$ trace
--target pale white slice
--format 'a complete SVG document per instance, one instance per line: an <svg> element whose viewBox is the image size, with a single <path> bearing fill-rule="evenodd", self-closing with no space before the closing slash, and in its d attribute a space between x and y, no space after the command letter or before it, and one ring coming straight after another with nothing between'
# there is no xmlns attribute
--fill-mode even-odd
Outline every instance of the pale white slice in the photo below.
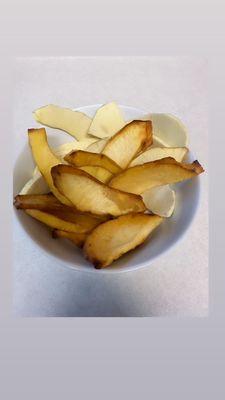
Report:
<svg viewBox="0 0 225 400"><path fill-rule="evenodd" d="M117 132L126 124L121 111L118 106L115 102L111 102L104 105L98 109L93 119L89 129L88 133L94 136L101 138L111 137Z"/></svg>
<svg viewBox="0 0 225 400"><path fill-rule="evenodd" d="M38 194L36 195L42 194L46 194L50 192L50 190L45 180L42 176L38 170L36 174L36 175L31 178L25 185L22 189L19 194L23 195L30 194Z"/></svg>
<svg viewBox="0 0 225 400"><path fill-rule="evenodd" d="M101 153L105 146L108 140L109 139L101 139L99 140L98 140L94 143L89 145L86 149L88 152L97 153Z"/></svg>
<svg viewBox="0 0 225 400"><path fill-rule="evenodd" d="M143 200L147 209L153 213L162 217L170 217L172 214L174 210L175 206L175 194L174 190L171 189L169 185L162 185L164 186L160 186L152 188L144 192L142 195Z"/></svg>
<svg viewBox="0 0 225 400"><path fill-rule="evenodd" d="M173 157L176 161L181 162L184 158L187 153L188 149L186 148L171 148L159 147L155 147L149 149L142 153L131 162L130 167L137 165L143 164L147 162L149 162L168 157Z"/></svg>
<svg viewBox="0 0 225 400"><path fill-rule="evenodd" d="M161 139L154 135L153 136L153 143L151 147L153 148L154 147L167 147L167 148L170 146Z"/></svg>
<svg viewBox="0 0 225 400"><path fill-rule="evenodd" d="M170 114L158 113L150 113L140 117L141 120L151 120L153 125L153 137L162 145L166 147L187 147L188 143L188 133L186 128L180 119ZM154 145L154 140L153 143Z"/></svg>
<svg viewBox="0 0 225 400"><path fill-rule="evenodd" d="M36 121L44 125L54 128L60 129L68 133L73 136L78 140L84 138L87 134L92 121L92 119L85 114L79 111L74 111L68 108L64 108L51 104L42 107L34 111L33 114Z"/></svg>
<svg viewBox="0 0 225 400"><path fill-rule="evenodd" d="M53 151L56 156L62 159L73 150L84 150L92 144L93 144L97 141L96 140L95 138L86 138L80 141L74 141L67 143L65 143L57 147L53 148Z"/></svg>

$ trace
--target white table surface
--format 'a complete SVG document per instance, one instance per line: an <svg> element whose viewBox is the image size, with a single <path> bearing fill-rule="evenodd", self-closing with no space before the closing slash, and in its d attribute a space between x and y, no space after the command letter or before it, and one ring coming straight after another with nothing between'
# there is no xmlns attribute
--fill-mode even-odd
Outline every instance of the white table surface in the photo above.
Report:
<svg viewBox="0 0 225 400"><path fill-rule="evenodd" d="M208 203L207 172L201 178L201 201L195 218L184 238L167 253L153 262L149 267L139 271L108 275L76 272L56 265L34 245L28 250L23 230L14 217L14 260L13 311L15 316L46 317L104 316L112 317L165 316L207 316L208 308ZM207 171L207 143L208 115L207 102L208 98L207 87L207 62L201 58L179 57L112 57L48 58L18 59L15 71L14 133L14 153L16 158L27 140L26 131L28 127L36 126L32 117L32 110L49 103L73 107L106 102L114 100L118 103L135 107L151 112L163 112L175 114L185 123L189 130L191 148Z"/></svg>

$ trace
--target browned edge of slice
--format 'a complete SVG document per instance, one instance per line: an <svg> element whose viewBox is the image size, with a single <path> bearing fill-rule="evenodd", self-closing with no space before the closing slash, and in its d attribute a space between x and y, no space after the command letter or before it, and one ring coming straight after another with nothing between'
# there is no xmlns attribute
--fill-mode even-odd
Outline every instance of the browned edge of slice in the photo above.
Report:
<svg viewBox="0 0 225 400"><path fill-rule="evenodd" d="M130 214L123 215L112 220L104 223L93 229L91 233L87 235L83 250L85 257L93 264L96 269L104 268L108 266L120 257L143 244L150 235L164 219L160 216L141 213L128 213ZM116 245L113 246L113 237L122 233L122 237L126 231L136 232L136 237L132 234L129 241L126 240L129 238L122 238L120 244L116 241ZM152 223L148 227L148 231L137 230L138 226L142 220L142 227L145 228L145 222ZM138 218L139 223L137 226L136 224ZM106 250L104 246L108 247ZM109 234L106 234L107 230Z"/></svg>
<svg viewBox="0 0 225 400"><path fill-rule="evenodd" d="M95 178L84 171L78 168L76 168L72 166L60 164L56 166L55 166L51 169L51 173L54 184L57 188L57 183L56 181L58 176L59 176L63 173L72 174L76 175L83 176L93 181L107 190L111 190L112 189L114 194L119 193L117 194L122 194L123 196L128 194L130 199L132 198L138 202L139 206L141 206L138 212L142 212L146 211L146 208L143 201L141 196L136 194L128 193L125 192L114 188L112 188L105 184L101 182ZM61 193L59 189L58 189L60 193ZM79 211L82 212L84 211Z"/></svg>
<svg viewBox="0 0 225 400"><path fill-rule="evenodd" d="M115 162L107 156L103 154L98 153L94 153L82 150L74 150L76 151L72 151L64 157L65 161L75 166L75 167L92 166L90 165L102 167L106 169L113 174L117 174L118 173L122 170L120 166L115 163L117 162Z"/></svg>
<svg viewBox="0 0 225 400"><path fill-rule="evenodd" d="M153 144L152 122L149 120L145 121L139 120L132 120L123 127L115 134L108 140L105 146L102 151L103 152L113 140L122 135L124 130L128 128L133 124L141 124L146 126L147 135L145 141L144 139L142 143L142 147L141 151L143 151Z"/></svg>
<svg viewBox="0 0 225 400"><path fill-rule="evenodd" d="M18 209L33 209L46 210L50 209L51 210L60 209L63 207L68 207L61 204L53 194L49 193L50 194L36 195L22 195L18 194L14 199L14 206Z"/></svg>
<svg viewBox="0 0 225 400"><path fill-rule="evenodd" d="M185 163L176 161L174 158L170 157L167 157L153 161L148 162L130 167L112 177L112 178L108 183L110 187L113 182L117 180L120 176L124 175L128 172L132 171L134 169L140 169L144 168L149 165L154 165L165 164L169 165L174 164L172 165L177 165L183 168L194 172L198 175L206 171L204 169L202 166L199 162L200 161L196 160L191 163Z"/></svg>

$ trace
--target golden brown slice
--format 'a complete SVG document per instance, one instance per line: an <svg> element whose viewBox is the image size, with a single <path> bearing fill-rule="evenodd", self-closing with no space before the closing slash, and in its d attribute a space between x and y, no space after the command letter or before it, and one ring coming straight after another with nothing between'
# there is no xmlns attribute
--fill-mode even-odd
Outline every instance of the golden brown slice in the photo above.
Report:
<svg viewBox="0 0 225 400"><path fill-rule="evenodd" d="M125 125L125 121L123 117L122 113L118 106L115 102L105 104L97 110L95 115L91 123L88 133L91 135L101 138L105 138L113 135L121 129Z"/></svg>
<svg viewBox="0 0 225 400"><path fill-rule="evenodd" d="M55 238L65 238L69 240L74 244L79 247L83 247L83 245L87 237L87 233L76 233L68 232L60 230L54 229L52 232L52 237Z"/></svg>
<svg viewBox="0 0 225 400"><path fill-rule="evenodd" d="M69 206L71 205L68 199L61 195L56 188L53 183L51 173L51 169L52 167L61 163L61 160L54 155L49 146L47 140L46 132L44 128L38 129L29 129L28 132L29 139L29 143L31 147L33 156L39 170L45 179L51 191L60 202Z"/></svg>
<svg viewBox="0 0 225 400"><path fill-rule="evenodd" d="M17 209L29 209L50 210L55 210L64 208L65 206L57 200L55 196L51 194L35 195L22 195L20 194L15 197L14 204Z"/></svg>
<svg viewBox="0 0 225 400"><path fill-rule="evenodd" d="M170 157L174 158L176 161L181 162L184 158L186 155L188 151L188 149L184 147L182 148L175 148L155 147L149 149L142 153L131 162L129 166L132 167L132 166L144 164L144 163L158 160L163 158Z"/></svg>
<svg viewBox="0 0 225 400"><path fill-rule="evenodd" d="M101 224L90 233L87 238L84 245L84 255L94 264L95 268L101 268L106 267L124 254L142 244L153 230L162 222L163 218L154 215L142 214L134 214L132 213Z"/></svg>
<svg viewBox="0 0 225 400"><path fill-rule="evenodd" d="M93 153L85 151L79 150L78 151L74 151L65 156L64 159L69 163L77 167L90 166L97 166L102 167L106 169L113 174L117 174L117 173L121 172L121 168L112 160L108 157L102 154Z"/></svg>
<svg viewBox="0 0 225 400"><path fill-rule="evenodd" d="M111 188L92 177L84 171L71 166L59 165L52 168L52 175L54 183L58 190L71 201L76 208L81 211L84 211L99 215L108 215L117 216L131 212L142 212L146 209L140 196L125 193Z"/></svg>
<svg viewBox="0 0 225 400"><path fill-rule="evenodd" d="M197 160L190 164L180 163L176 161L172 158L168 157L163 159L147 163L129 168L125 171L121 173L116 176L110 181L109 186L130 193L141 194L147 190L154 187L162 185L175 183L183 181L192 178L205 171L204 170Z"/></svg>
<svg viewBox="0 0 225 400"><path fill-rule="evenodd" d="M34 218L47 225L53 228L70 232L79 232L77 233L89 232L98 225L103 222L102 220L93 216L86 214L79 213L75 213L67 208L63 209L47 210L46 211L35 209L26 209L25 212Z"/></svg>
<svg viewBox="0 0 225 400"><path fill-rule="evenodd" d="M40 108L34 111L34 116L37 122L50 127L60 129L65 131L79 140L85 136L87 136L88 130L92 121L92 119L86 115L81 112L72 110L67 108L64 108L51 104Z"/></svg>
<svg viewBox="0 0 225 400"><path fill-rule="evenodd" d="M106 169L102 167L96 166L82 166L84 167L80 167L80 169L86 172L97 179L98 180L104 183L107 183L113 176L113 174Z"/></svg>
<svg viewBox="0 0 225 400"><path fill-rule="evenodd" d="M133 121L129 123L111 138L107 143L102 152L105 155L116 162L122 169L126 168L134 157L141 151L143 151L149 147L152 143L152 128L151 121Z"/></svg>
<svg viewBox="0 0 225 400"><path fill-rule="evenodd" d="M28 210L30 209L35 210L39 210L55 216L65 221L80 225L84 227L85 231L89 231L107 219L104 217L96 216L92 214L78 212L75 208L68 207L60 203L51 193L47 195L17 195L15 198L14 204L17 209L21 209Z"/></svg>

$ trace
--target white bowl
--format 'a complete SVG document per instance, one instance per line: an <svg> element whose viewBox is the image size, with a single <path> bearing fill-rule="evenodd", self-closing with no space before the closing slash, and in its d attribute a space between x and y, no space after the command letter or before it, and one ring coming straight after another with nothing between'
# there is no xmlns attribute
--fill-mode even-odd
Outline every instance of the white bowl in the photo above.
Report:
<svg viewBox="0 0 225 400"><path fill-rule="evenodd" d="M182 237L190 225L196 212L200 194L200 179L197 177L193 179L173 186L176 192L176 206L173 216L165 220L162 224L143 245L123 256L109 267L97 271L82 255L82 251L66 240L58 239L52 239L50 231L47 227L30 217L20 210L15 210L16 216L25 231L33 240L33 246L37 246L56 262L61 265L72 268L76 270L97 273L114 273L130 271L145 267L149 267L155 258L161 256L165 256L165 252L172 248ZM27 143L17 160L14 169L14 194L16 195L31 176L34 168L34 164L29 146ZM47 128L48 137L50 145L58 145L74 140L69 135L63 132L49 128ZM135 119L147 113L143 111L135 108L125 106L121 106L126 120ZM78 108L92 117L100 104ZM189 161L193 161L193 156L189 154Z"/></svg>

